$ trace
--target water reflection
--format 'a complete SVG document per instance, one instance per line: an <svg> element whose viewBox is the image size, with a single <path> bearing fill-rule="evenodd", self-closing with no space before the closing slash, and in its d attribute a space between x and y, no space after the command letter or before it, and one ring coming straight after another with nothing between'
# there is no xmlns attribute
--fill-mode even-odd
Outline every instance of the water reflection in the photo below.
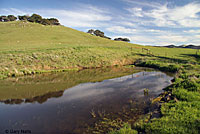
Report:
<svg viewBox="0 0 200 134"><path fill-rule="evenodd" d="M135 120L140 115L145 113L150 104L150 98L157 96L161 92L163 88L171 84L172 77L160 72L148 72L140 69L136 70L126 68L124 69L101 71L94 71L90 74L89 71L80 73L71 73L71 77L61 74L50 76L50 79L54 81L54 84L50 83L47 81L41 81L42 85L37 83L34 85L34 81L26 81L26 84L22 83L15 84L18 88L31 86L30 83L33 83L36 91L38 86L38 85L46 87L46 84L53 88L56 84L57 90L50 90L51 92L44 92L40 95L28 97L32 95L27 95L19 96L22 98L15 98L0 100L4 103L0 103L0 122L0 130L4 131L6 129L21 129L30 130L34 133L56 133L79 134L83 134L86 129L87 125L91 125L100 118L98 116L94 118L91 115L91 111L97 113L102 110L104 114L109 114L112 116L122 116L121 112L134 109L128 116ZM145 97L143 92L145 88L149 88L149 94ZM123 77L112 78L120 74ZM23 94L29 92L19 91ZM58 90L59 86L63 90ZM33 94L34 90L30 89ZM12 87L14 85L6 85ZM88 73L91 75L84 75ZM14 105L7 105L9 104L16 104ZM47 79L46 77L41 79ZM77 79L75 80L75 75Z"/></svg>
<svg viewBox="0 0 200 134"><path fill-rule="evenodd" d="M18 100L20 103L19 99L23 101L23 100L28 99L32 99L37 96L37 97L45 95L51 93L53 94L59 91L63 91L69 88L77 85L81 83L94 82L103 81L101 80L109 79L114 77L118 77L131 74L136 72L141 71L141 69L125 68L120 67L122 68L114 68L94 69L90 69L79 71L72 71L60 73L56 73L46 74L37 75L15 78L11 78L4 80L0 80L0 99L1 101L10 100Z"/></svg>
<svg viewBox="0 0 200 134"><path fill-rule="evenodd" d="M64 92L65 91L58 91L56 92L51 92L44 95L38 96L32 97L34 98L22 99L9 99L1 101L0 102L2 102L6 104L14 104L29 103L33 103L37 102L41 104L45 102L50 98L57 98L62 96Z"/></svg>

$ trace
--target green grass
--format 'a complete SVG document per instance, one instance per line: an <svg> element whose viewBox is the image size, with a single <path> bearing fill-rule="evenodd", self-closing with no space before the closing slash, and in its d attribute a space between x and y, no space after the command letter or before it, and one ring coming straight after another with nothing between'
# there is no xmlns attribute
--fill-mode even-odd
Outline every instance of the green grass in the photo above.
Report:
<svg viewBox="0 0 200 134"><path fill-rule="evenodd" d="M108 66L129 64L133 62L135 58L135 52L139 52L141 46L123 42L117 42L95 36L82 32L69 28L62 26L44 26L39 24L18 22L0 22L0 36L1 34L0 43L0 78L5 78L9 76L17 76L29 74L33 74L36 72L50 71L55 70L76 69L96 67ZM132 47L134 49L134 53L130 52Z"/></svg>
<svg viewBox="0 0 200 134"><path fill-rule="evenodd" d="M200 129L200 106L199 99L200 95L200 91L199 87L200 83L200 54L196 55L196 50L192 49L155 47L138 45L129 43L112 41L98 37L63 26L44 26L39 24L18 22L0 22L0 79L7 78L12 76L29 75L37 73L66 70L71 69L93 68L100 67L119 65L131 64L135 62L137 66L144 66L158 69L169 72L177 72L175 82L168 89L172 94L172 95L178 99L178 102L172 101L163 104L161 109L162 117L158 119L154 119L147 123L143 123L138 130L148 133L161 133L165 134L170 133L194 133L198 134ZM142 48L146 48L150 49L150 55L146 51L142 51Z"/></svg>
<svg viewBox="0 0 200 134"><path fill-rule="evenodd" d="M158 119L153 119L148 123L144 123L136 124L136 128L139 130L149 134L186 134L190 133L195 134L199 134L200 132L200 81L199 76L200 72L199 63L199 59L194 60L192 56L191 55L191 59L187 59L187 61L181 62L177 65L175 61L171 62L164 60L163 61L158 59L157 60L145 61L138 63L138 65L157 68L162 70L165 71L172 71L173 73L174 67L171 66L175 66L178 71L175 77L175 81L172 85L167 88L166 89L166 90L171 92L174 97L177 98L178 102L172 100L167 103L164 103L161 108L162 117Z"/></svg>
<svg viewBox="0 0 200 134"><path fill-rule="evenodd" d="M149 58L149 55L142 51L143 46L138 45L124 42L110 40L95 36L82 32L69 28L62 26L44 26L40 24L29 23L21 22L0 22L0 36L1 34L0 43L0 78L5 78L11 76L18 76L37 73L43 72L60 71L68 69L95 68L96 67L131 64L137 59L141 58L144 59ZM187 59L191 59L192 58L187 56L193 54L197 51L190 49L176 49L153 47L145 47L150 49L156 59L160 57L160 59L167 60L163 58L168 57L167 61L171 62L175 60L178 62L183 62Z"/></svg>
<svg viewBox="0 0 200 134"><path fill-rule="evenodd" d="M117 131L112 131L108 133L110 134L138 134L138 132L137 131L132 129L131 127L132 126L128 124L124 124L123 128L121 128L121 129Z"/></svg>
<svg viewBox="0 0 200 134"><path fill-rule="evenodd" d="M145 124L145 129L146 133L151 133L155 134L159 133L164 134L190 134L188 133L195 134L199 134L200 120L200 103L196 101L192 102L187 102L181 101L177 103L168 103L162 106L162 111L163 117L159 119L152 120L152 122L148 124Z"/></svg>

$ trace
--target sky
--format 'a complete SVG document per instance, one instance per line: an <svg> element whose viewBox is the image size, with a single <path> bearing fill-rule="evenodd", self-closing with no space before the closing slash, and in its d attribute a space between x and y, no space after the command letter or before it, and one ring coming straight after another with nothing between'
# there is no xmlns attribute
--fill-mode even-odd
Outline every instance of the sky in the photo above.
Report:
<svg viewBox="0 0 200 134"><path fill-rule="evenodd" d="M175 45L191 44L196 45L200 45L200 0L0 0L0 15L30 15L34 13L38 14L45 18L51 18L51 17L59 19L60 23L65 26L73 28L81 31L86 32L90 29L98 29L104 32L106 36L113 38L122 37L126 37L130 39L132 43L144 45L159 45L161 46L174 44Z"/></svg>

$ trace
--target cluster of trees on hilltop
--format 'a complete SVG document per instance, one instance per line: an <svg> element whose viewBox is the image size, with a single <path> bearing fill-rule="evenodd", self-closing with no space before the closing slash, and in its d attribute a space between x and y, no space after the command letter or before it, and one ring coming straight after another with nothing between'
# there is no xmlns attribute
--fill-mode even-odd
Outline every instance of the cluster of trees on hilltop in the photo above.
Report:
<svg viewBox="0 0 200 134"><path fill-rule="evenodd" d="M16 19L18 18L13 15L10 15L6 16L2 15L4 16L0 16L0 22L5 22L18 20Z"/></svg>
<svg viewBox="0 0 200 134"><path fill-rule="evenodd" d="M113 39L116 41L121 41L130 42L130 39L126 38L122 38L121 37Z"/></svg>
<svg viewBox="0 0 200 134"><path fill-rule="evenodd" d="M93 35L105 38L110 39L111 39L111 38L104 35L104 32L100 31L101 30L96 30L90 29L90 31L89 29L87 33L89 33ZM121 41L130 42L130 39L126 38L123 38L119 37L121 38L116 38L113 40L117 41Z"/></svg>
<svg viewBox="0 0 200 134"><path fill-rule="evenodd" d="M101 30L96 30L90 29L90 31L89 29L87 33L89 33L93 35L105 38L110 39L111 39L111 38L104 35L104 32L100 31Z"/></svg>
<svg viewBox="0 0 200 134"><path fill-rule="evenodd" d="M60 25L59 20L55 18L49 18L45 19L47 18L41 18L43 17L37 14L33 14L30 16L27 15L19 16L18 15L18 20L23 21L26 21L33 22L45 25ZM7 16L0 16L0 22L4 22L15 21L17 20L17 17L13 16L15 15L9 15Z"/></svg>

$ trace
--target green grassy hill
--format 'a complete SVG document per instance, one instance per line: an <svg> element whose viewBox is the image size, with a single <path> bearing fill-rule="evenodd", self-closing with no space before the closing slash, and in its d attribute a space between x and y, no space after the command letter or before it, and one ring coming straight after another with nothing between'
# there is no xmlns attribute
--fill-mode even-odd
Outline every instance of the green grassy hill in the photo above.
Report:
<svg viewBox="0 0 200 134"><path fill-rule="evenodd" d="M158 119L154 119L145 124L146 120L137 126L136 129L148 133L164 133L162 134L173 133L192 133L196 134L200 133L200 89L200 56L197 50L181 48L170 48L158 47L144 46L123 42L118 42L98 37L63 26L45 26L38 24L21 22L17 21L18 22L0 22L0 79L15 76L29 75L43 72L60 71L74 69L91 68L131 64L136 61L137 65L140 66L150 67L170 72L177 72L174 82L167 90L166 94L171 96L172 99L163 104L161 108L162 117ZM143 49L141 48L147 48L149 51Z"/></svg>
<svg viewBox="0 0 200 134"><path fill-rule="evenodd" d="M127 43L117 42L102 38L98 37L82 32L67 27L61 26L46 26L39 24L35 23L23 22L18 21L16 22L1 22L0 25L0 35L1 33L0 45L1 49L8 51L13 50L25 50L44 49L53 48L51 49L59 48L75 46L88 46L113 47L113 45L120 45L129 44Z"/></svg>
<svg viewBox="0 0 200 134"><path fill-rule="evenodd" d="M17 21L19 22L1 22L0 25L0 74L1 78L9 76L16 76L25 74L29 74L39 72L58 70L73 69L79 69L85 67L94 67L109 66L117 64L126 64L131 63L133 58L130 54L130 48L134 47L138 49L141 46L123 42L117 42L95 36L82 32L69 28L62 26L43 26L45 25Z"/></svg>
<svg viewBox="0 0 200 134"><path fill-rule="evenodd" d="M143 46L138 45L124 42L110 40L95 36L82 32L69 28L62 26L46 26L39 24L24 22L17 21L15 22L0 22L0 78L5 78L9 76L15 76L38 73L43 72L56 71L60 71L68 69L76 69L97 67L119 65L131 64L137 59L145 56L140 54L146 54L146 51L142 51ZM152 54L159 56L168 56L175 57L179 56L184 53L191 54L196 52L193 50L161 48L153 47L145 47L150 49Z"/></svg>

